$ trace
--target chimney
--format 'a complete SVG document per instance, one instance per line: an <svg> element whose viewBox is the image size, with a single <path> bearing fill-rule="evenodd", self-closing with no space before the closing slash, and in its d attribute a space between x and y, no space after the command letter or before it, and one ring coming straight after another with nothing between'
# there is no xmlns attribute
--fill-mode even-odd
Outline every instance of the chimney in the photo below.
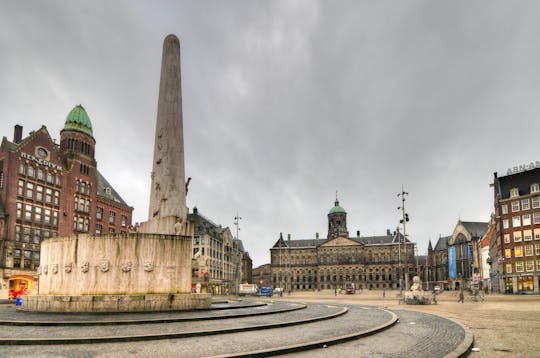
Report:
<svg viewBox="0 0 540 358"><path fill-rule="evenodd" d="M316 235L316 239L319 239L319 234L317 231Z"/></svg>
<svg viewBox="0 0 540 358"><path fill-rule="evenodd" d="M289 232L288 237L289 242L291 238L291 234Z"/></svg>
<svg viewBox="0 0 540 358"><path fill-rule="evenodd" d="M391 236L392 235L390 229L387 229L387 236Z"/></svg>
<svg viewBox="0 0 540 358"><path fill-rule="evenodd" d="M23 127L22 126L17 124L17 125L14 126L14 135L13 142L16 144L20 143L22 140Z"/></svg>
<svg viewBox="0 0 540 358"><path fill-rule="evenodd" d="M357 230L357 237L360 237L360 232L361 231Z"/></svg>

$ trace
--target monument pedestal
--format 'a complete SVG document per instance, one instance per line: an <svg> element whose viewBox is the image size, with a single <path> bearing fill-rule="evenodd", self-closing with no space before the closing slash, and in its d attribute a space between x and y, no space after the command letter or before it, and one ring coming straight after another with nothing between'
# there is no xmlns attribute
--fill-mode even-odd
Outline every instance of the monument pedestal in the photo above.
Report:
<svg viewBox="0 0 540 358"><path fill-rule="evenodd" d="M129 295L83 295L79 296L59 295L33 295L24 297L22 306L17 308L23 311L46 312L55 312L59 313L68 312L79 313L88 312L103 313L126 312L147 312L170 311L205 309L209 308L211 304L211 298L210 294L151 294Z"/></svg>

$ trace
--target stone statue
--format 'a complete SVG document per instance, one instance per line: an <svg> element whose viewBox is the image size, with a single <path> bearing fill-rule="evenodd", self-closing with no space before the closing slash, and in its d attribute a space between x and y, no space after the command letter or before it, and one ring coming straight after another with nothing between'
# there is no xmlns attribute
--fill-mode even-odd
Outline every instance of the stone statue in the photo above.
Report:
<svg viewBox="0 0 540 358"><path fill-rule="evenodd" d="M422 286L421 280L419 276L414 276L413 279L413 284L410 289L410 291L415 292L419 291L423 291Z"/></svg>
<svg viewBox="0 0 540 358"><path fill-rule="evenodd" d="M405 292L402 298L403 302L407 304L430 304L434 302L432 295L428 292L422 289L422 284L421 280L419 276L413 276L413 283L409 291Z"/></svg>

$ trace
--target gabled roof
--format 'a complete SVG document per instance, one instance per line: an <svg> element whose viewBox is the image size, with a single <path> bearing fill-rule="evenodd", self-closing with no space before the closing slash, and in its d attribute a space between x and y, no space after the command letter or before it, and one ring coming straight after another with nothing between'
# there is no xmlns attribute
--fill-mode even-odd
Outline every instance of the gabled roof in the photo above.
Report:
<svg viewBox="0 0 540 358"><path fill-rule="evenodd" d="M359 237L349 237L348 239L360 244L368 246L375 245L380 245L397 244L398 240L397 236L391 235L385 235L381 236ZM328 239L301 239L297 240L283 240L281 248L316 248L324 244L333 241ZM281 237L271 249L279 249L280 245L279 244L282 239ZM399 233L399 236L403 243L403 235ZM404 240L408 243L410 243L409 239Z"/></svg>
<svg viewBox="0 0 540 358"><path fill-rule="evenodd" d="M465 222L461 221L461 223L467 230L471 235L472 237L481 238L485 235L487 231L489 226L489 222Z"/></svg>
<svg viewBox="0 0 540 358"><path fill-rule="evenodd" d="M440 237L437 242L433 250L436 251L446 251L448 247L448 242L451 237L452 236L447 236L443 237Z"/></svg>
<svg viewBox="0 0 540 358"><path fill-rule="evenodd" d="M103 176L97 169L98 188L97 195L112 201L119 203L123 205L128 206L128 205L120 196L107 180Z"/></svg>

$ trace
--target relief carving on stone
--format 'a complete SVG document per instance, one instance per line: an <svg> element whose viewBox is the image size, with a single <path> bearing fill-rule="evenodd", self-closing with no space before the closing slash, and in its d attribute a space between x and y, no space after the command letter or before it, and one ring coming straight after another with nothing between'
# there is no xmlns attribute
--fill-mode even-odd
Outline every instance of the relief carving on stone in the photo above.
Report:
<svg viewBox="0 0 540 358"><path fill-rule="evenodd" d="M86 263L85 261L83 265L82 264L80 268L82 273L87 273L89 270L89 263L87 260Z"/></svg>
<svg viewBox="0 0 540 358"><path fill-rule="evenodd" d="M42 268L40 265L37 269L37 274L40 275L42 274Z"/></svg>
<svg viewBox="0 0 540 358"><path fill-rule="evenodd" d="M64 268L66 273L71 273L72 271L72 263L70 263L64 266Z"/></svg>
<svg viewBox="0 0 540 358"><path fill-rule="evenodd" d="M130 261L126 261L128 262L123 263L121 267L122 271L126 273L130 271L131 271L132 267L132 262Z"/></svg>
<svg viewBox="0 0 540 358"><path fill-rule="evenodd" d="M57 274L58 272L58 264L53 264L52 266L52 270L53 274Z"/></svg>
<svg viewBox="0 0 540 358"><path fill-rule="evenodd" d="M109 271L110 267L110 265L109 261L105 260L100 263L100 271L104 273Z"/></svg>
<svg viewBox="0 0 540 358"><path fill-rule="evenodd" d="M154 264L152 262L146 261L144 265L144 269L146 272L150 272L154 270Z"/></svg>
<svg viewBox="0 0 540 358"><path fill-rule="evenodd" d="M46 276L48 273L48 265L46 265L43 267L43 271Z"/></svg>

